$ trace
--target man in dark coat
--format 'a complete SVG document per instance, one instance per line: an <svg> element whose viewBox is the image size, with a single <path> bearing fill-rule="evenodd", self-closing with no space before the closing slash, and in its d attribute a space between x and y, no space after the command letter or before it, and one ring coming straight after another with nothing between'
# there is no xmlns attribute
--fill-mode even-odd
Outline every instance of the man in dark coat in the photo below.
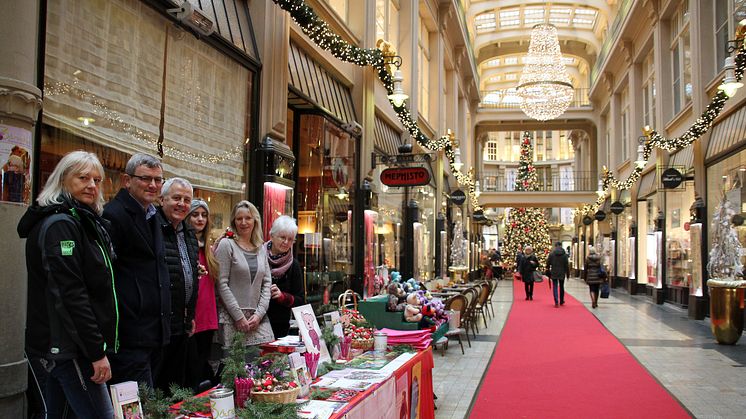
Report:
<svg viewBox="0 0 746 419"><path fill-rule="evenodd" d="M157 211L153 203L158 199L164 179L160 161L152 155L139 153L132 156L125 168L124 185L112 201L105 206L103 217L111 222L110 234L117 258L114 262L116 293L119 300L120 321L119 326L120 349L117 354L109 352L112 373L110 384L133 380L153 387L156 369L161 359L163 346L170 341L170 282L164 255L163 237L155 216Z"/></svg>
<svg viewBox="0 0 746 419"><path fill-rule="evenodd" d="M562 247L561 242L556 242L553 250L550 254L547 260L547 270L552 282L552 285L555 308L564 305L564 296L565 292L564 287L565 279L569 277L569 259L568 255Z"/></svg>
<svg viewBox="0 0 746 419"><path fill-rule="evenodd" d="M186 179L172 178L164 183L161 192L162 205L156 216L163 233L166 263L169 271L171 298L171 334L169 344L164 348L163 359L155 386L167 392L171 384L176 384L182 387L186 387L187 351L187 339L194 331L194 316L199 284L198 252L199 246L194 231L185 220L190 210L193 193L193 187Z"/></svg>

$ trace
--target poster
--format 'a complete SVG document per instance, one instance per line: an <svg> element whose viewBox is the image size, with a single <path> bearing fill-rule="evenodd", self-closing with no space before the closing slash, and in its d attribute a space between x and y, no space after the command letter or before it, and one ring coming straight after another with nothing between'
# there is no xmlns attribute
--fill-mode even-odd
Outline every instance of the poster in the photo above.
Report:
<svg viewBox="0 0 746 419"><path fill-rule="evenodd" d="M396 379L396 411L399 419L409 419L409 372L406 372Z"/></svg>
<svg viewBox="0 0 746 419"><path fill-rule="evenodd" d="M420 405L421 396L420 393L422 377L421 371L422 365L421 361L415 364L411 371L412 374L410 390L410 419L419 419Z"/></svg>
<svg viewBox="0 0 746 419"><path fill-rule="evenodd" d="M0 163L2 167L0 171L0 202L30 205L32 137L31 131L16 127L0 124Z"/></svg>
<svg viewBox="0 0 746 419"><path fill-rule="evenodd" d="M299 334L305 344L307 352L319 354L318 366L326 362L331 362L331 358L325 343L322 337L322 334L311 305L307 304L302 306L292 308L292 313L298 324Z"/></svg>
<svg viewBox="0 0 746 419"><path fill-rule="evenodd" d="M635 243L636 237L628 237L628 248L627 257L628 263L627 263L630 268L629 275L629 279L636 279L636 271L637 271L635 263L636 263L635 255L636 251L635 247Z"/></svg>
<svg viewBox="0 0 746 419"><path fill-rule="evenodd" d="M701 252L702 242L702 223L695 223L690 225L690 236L691 250L690 254L691 264L691 271L692 281L689 294L697 296L703 296L702 271L702 256Z"/></svg>

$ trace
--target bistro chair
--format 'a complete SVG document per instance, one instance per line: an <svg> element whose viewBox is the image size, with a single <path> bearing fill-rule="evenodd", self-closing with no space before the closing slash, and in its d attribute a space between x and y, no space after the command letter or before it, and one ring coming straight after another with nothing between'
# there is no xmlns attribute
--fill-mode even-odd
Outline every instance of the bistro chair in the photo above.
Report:
<svg viewBox="0 0 746 419"><path fill-rule="evenodd" d="M475 307L475 313L477 314L477 318L481 314L484 324L485 328L487 328L487 315L485 309L486 303L491 291L491 282L486 282L481 285L480 293L479 293L477 305Z"/></svg>
<svg viewBox="0 0 746 419"><path fill-rule="evenodd" d="M469 289L472 294L472 298L469 305L467 309L468 312L469 322L472 332L474 338L476 338L476 334L479 333L476 308L479 301L479 297L481 292L481 286L478 284L473 287Z"/></svg>
<svg viewBox="0 0 746 419"><path fill-rule="evenodd" d="M472 323L472 313L470 310L472 303L476 298L475 294L472 288L467 288L469 289L464 290L462 294L466 300L466 304L464 312L462 316L462 323L467 332L467 338L468 336L468 331L473 328Z"/></svg>
<svg viewBox="0 0 746 419"><path fill-rule="evenodd" d="M488 297L486 303L487 304L489 305L492 315L493 319L495 315L492 300L493 296L497 287L498 283L497 279L493 279L491 282L491 289Z"/></svg>
<svg viewBox="0 0 746 419"><path fill-rule="evenodd" d="M452 310L460 313L459 326L455 329L451 330L449 329L444 335L450 339L454 337L458 339L461 348L462 354L465 354L461 336L462 334L466 335L467 340L469 347L471 347L468 333L464 327L464 321L467 304L466 298L461 294L450 299L446 308L446 310ZM448 347L448 343L446 341L446 351Z"/></svg>

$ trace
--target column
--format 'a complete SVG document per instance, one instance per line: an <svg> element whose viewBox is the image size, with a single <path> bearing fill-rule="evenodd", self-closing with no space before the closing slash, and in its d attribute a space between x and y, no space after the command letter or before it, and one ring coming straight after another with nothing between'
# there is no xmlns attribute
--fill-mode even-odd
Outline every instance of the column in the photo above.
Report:
<svg viewBox="0 0 746 419"><path fill-rule="evenodd" d="M27 206L0 202L0 217L3 221L0 231L0 239L4 245L0 257L0 264L3 268L3 274L0 278L0 305L2 312L0 319L0 388L0 417L15 418L25 416L24 395L27 384L27 367L24 357L24 336L26 316L27 276L25 265L25 242L18 237L16 227ZM16 1L4 3L0 10L0 56L5 57L4 64L0 68L0 128L10 135L22 135L33 139L34 129L42 103L40 89L36 87L37 83L39 17L42 13L38 1ZM34 156L34 152L38 152L38 139L32 150L28 150L32 156L31 172L32 177L39 159Z"/></svg>

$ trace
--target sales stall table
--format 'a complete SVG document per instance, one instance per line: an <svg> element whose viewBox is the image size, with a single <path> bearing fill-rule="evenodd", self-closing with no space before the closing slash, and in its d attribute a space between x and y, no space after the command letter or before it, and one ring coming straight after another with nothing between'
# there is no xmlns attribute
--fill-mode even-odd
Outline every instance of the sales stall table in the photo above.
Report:
<svg viewBox="0 0 746 419"><path fill-rule="evenodd" d="M424 419L434 419L434 404L432 374L432 370L434 366L431 347L427 349L419 352L400 367L386 380L363 391L349 401L347 405L330 417L334 419L351 419L417 417ZM405 416L400 414L403 411L411 412ZM410 414L418 411L418 416Z"/></svg>

